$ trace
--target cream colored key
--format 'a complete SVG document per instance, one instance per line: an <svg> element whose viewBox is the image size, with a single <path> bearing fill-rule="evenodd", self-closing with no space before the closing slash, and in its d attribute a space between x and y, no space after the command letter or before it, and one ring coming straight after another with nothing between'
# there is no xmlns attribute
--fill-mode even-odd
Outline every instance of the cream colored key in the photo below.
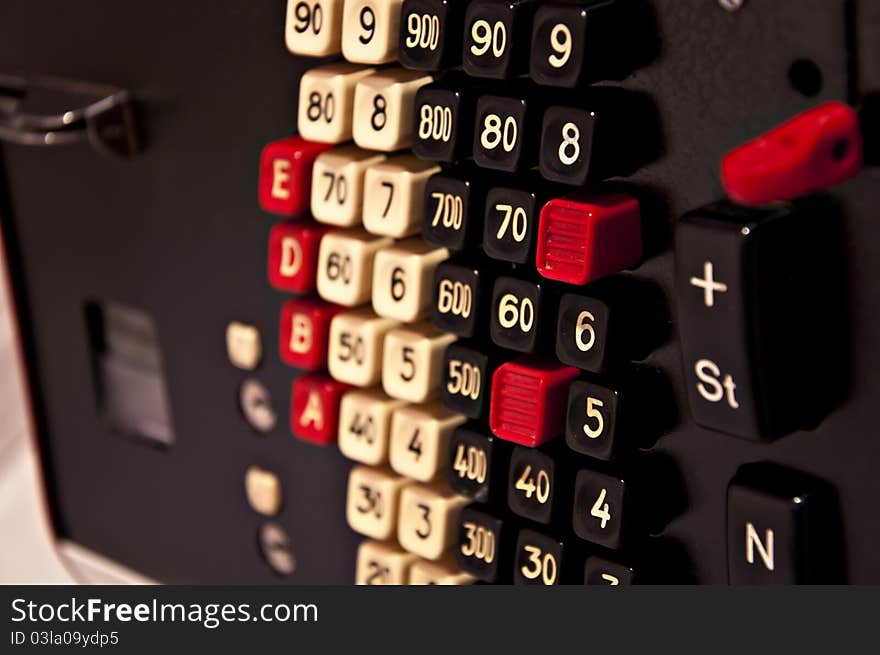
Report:
<svg viewBox="0 0 880 655"><path fill-rule="evenodd" d="M356 585L402 585L407 584L411 567L418 561L418 557L401 549L396 545L378 541L368 540L363 542L358 546L355 580Z"/></svg>
<svg viewBox="0 0 880 655"><path fill-rule="evenodd" d="M436 562L420 559L411 565L409 572L408 585L445 585L449 586L468 585L475 583L475 578L469 574L459 571L454 558L448 555Z"/></svg>
<svg viewBox="0 0 880 655"><path fill-rule="evenodd" d="M456 541L460 510L471 501L450 491L445 486L414 484L403 489L400 495L399 521L397 534L399 543L408 551L430 560L438 560Z"/></svg>
<svg viewBox="0 0 880 655"><path fill-rule="evenodd" d="M388 457L388 450L393 412L406 406L407 402L390 398L379 389L349 391L343 397L340 404L338 442L340 450L346 457L361 463L375 466L386 464Z"/></svg>
<svg viewBox="0 0 880 655"><path fill-rule="evenodd" d="M331 321L329 333L328 368L330 373L336 380L361 387L368 387L378 384L381 378L381 369L386 336L389 331L399 326L399 322L384 317L380 317L367 308L337 314Z"/></svg>
<svg viewBox="0 0 880 655"><path fill-rule="evenodd" d="M374 262L372 288L372 305L377 314L405 322L413 322L426 317L430 308L432 297L434 272L438 264L449 258L449 251L445 248L434 246L418 238L412 238L395 244L378 252Z"/></svg>
<svg viewBox="0 0 880 655"><path fill-rule="evenodd" d="M376 64L391 62L397 59L397 54L401 6L404 0L345 0L342 40L342 55L350 62Z"/></svg>
<svg viewBox="0 0 880 655"><path fill-rule="evenodd" d="M235 366L244 370L254 370L259 364L262 357L262 350L260 334L257 327L234 321L228 325L226 334L227 352L230 362Z"/></svg>
<svg viewBox="0 0 880 655"><path fill-rule="evenodd" d="M416 325L396 328L388 332L385 339L382 368L382 385L388 395L420 404L437 394L442 378L442 360L446 347L457 339L454 335L437 330L430 323L424 322Z"/></svg>
<svg viewBox="0 0 880 655"><path fill-rule="evenodd" d="M267 516L273 516L279 512L282 502L282 487L278 475L257 466L250 466L247 470L245 476L245 486L246 496L251 507L254 511Z"/></svg>
<svg viewBox="0 0 880 655"><path fill-rule="evenodd" d="M371 300L371 288L374 259L377 252L382 249L391 246L393 242L390 238L371 235L360 229L332 231L322 238L319 250L317 278L317 289L320 296L327 301L349 307L359 306Z"/></svg>
<svg viewBox="0 0 880 655"><path fill-rule="evenodd" d="M391 466L396 472L420 481L427 482L433 479L448 466L449 444L454 429L465 423L465 417L449 411L438 402L425 405L414 405L395 410L391 420L389 457Z"/></svg>
<svg viewBox="0 0 880 655"><path fill-rule="evenodd" d="M340 143L351 139L355 87L360 80L373 73L375 69L344 63L335 63L311 69L303 75L300 82L298 116L297 124L300 136L307 140L325 143Z"/></svg>
<svg viewBox="0 0 880 655"><path fill-rule="evenodd" d="M420 233L424 211L426 182L433 175L440 172L441 168L432 162L424 161L412 155L403 155L388 159L383 163L367 169L364 182L363 224L366 230L372 233L400 238Z"/></svg>
<svg viewBox="0 0 880 655"><path fill-rule="evenodd" d="M354 105L353 128L353 138L360 147L385 152L390 152L410 147L413 140L413 117L416 91L421 87L432 82L434 78L422 72L395 68L380 71L361 80L356 87Z"/></svg>
<svg viewBox="0 0 880 655"><path fill-rule="evenodd" d="M388 470L361 466L352 468L348 479L346 513L348 523L352 530L369 537L384 540L394 537L397 524L400 495L404 488L413 483L406 478L397 475Z"/></svg>
<svg viewBox="0 0 880 655"><path fill-rule="evenodd" d="M382 162L387 158L383 155L365 151L353 146L344 146L324 152L316 158L313 168L311 192L311 213L318 222L344 227L360 226L363 203L364 175L369 168Z"/></svg>
<svg viewBox="0 0 880 655"><path fill-rule="evenodd" d="M288 0L285 27L285 40L287 48L292 54L319 57L323 57L340 53L341 49L344 0Z"/></svg>

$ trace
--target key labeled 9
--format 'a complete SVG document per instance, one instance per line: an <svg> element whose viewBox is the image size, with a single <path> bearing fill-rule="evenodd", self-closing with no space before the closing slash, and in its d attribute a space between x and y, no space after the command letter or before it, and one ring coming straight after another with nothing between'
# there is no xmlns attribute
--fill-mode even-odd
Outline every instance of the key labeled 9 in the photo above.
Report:
<svg viewBox="0 0 880 655"><path fill-rule="evenodd" d="M345 0L342 39L342 51L346 60L356 63L378 64L394 61L397 57L400 17L403 0Z"/></svg>
<svg viewBox="0 0 880 655"><path fill-rule="evenodd" d="M584 69L584 47L588 16L588 12L584 7L559 5L542 6L536 13L532 33L529 73L532 80L541 85L573 88L581 82Z"/></svg>

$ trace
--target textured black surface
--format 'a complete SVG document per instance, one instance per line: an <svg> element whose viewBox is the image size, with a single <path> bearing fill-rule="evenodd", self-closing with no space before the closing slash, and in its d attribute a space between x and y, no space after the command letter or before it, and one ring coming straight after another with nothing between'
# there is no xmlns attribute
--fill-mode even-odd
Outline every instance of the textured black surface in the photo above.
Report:
<svg viewBox="0 0 880 655"><path fill-rule="evenodd" d="M290 57L283 44L284 1L278 0L218 0L187 3L83 0L73 3L7 0L0 5L0 71L42 72L115 84L132 89L144 104L148 150L130 164L105 159L83 146L50 150L3 146L3 164L10 197L2 222L16 273L59 533L161 580L176 582L261 582L275 579L258 557L258 519L244 501L243 474L250 463L273 469L284 478L287 502L278 521L290 531L299 564L291 582L351 582L356 538L344 524L344 497L348 465L336 449L311 447L288 436L286 408L292 374L274 355L282 296L265 282L266 242L273 219L260 213L256 200L257 161L262 145L294 130L298 75L315 62ZM721 197L717 163L724 151L823 99L844 98L859 85L847 72L865 70L865 90L876 90L876 65L848 67L846 0L751 0L740 13L728 13L711 0L652 0L661 47L656 61L622 83L653 98L662 125L662 156L627 179L646 199L650 257L634 274L659 286L676 321L668 225L676 216ZM846 255L848 315L825 316L820 300L803 310L803 323L821 349L824 321L842 322L848 332L849 382L846 400L813 431L793 434L771 444L754 444L696 427L689 418L676 333L647 359L672 379L681 422L654 447L676 466L687 496L686 510L666 528L665 537L681 542L694 580L710 584L726 582L725 503L727 483L742 463L767 459L827 480L838 494L848 581L880 583L880 530L877 421L880 416L880 344L876 330L880 248L875 220L879 173L874 169L833 191L841 206ZM97 420L83 307L89 299L118 301L148 311L157 322L177 439L174 449L163 452L110 434ZM272 389L280 416L277 430L264 438L251 432L238 413L235 395L244 375L227 364L223 336L226 324L234 319L258 325L268 356L256 375ZM814 61L822 73L822 91L809 99L790 86L788 69L798 58Z"/></svg>

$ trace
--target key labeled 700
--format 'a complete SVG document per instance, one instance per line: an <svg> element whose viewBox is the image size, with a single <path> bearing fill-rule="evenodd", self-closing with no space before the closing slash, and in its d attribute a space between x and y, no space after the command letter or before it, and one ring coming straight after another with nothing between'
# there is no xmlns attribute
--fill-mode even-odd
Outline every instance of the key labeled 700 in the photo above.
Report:
<svg viewBox="0 0 880 655"><path fill-rule="evenodd" d="M117 645L119 641L118 633L114 631L108 633L99 631L88 633L77 631L32 631L28 632L20 631L11 631L10 636L10 644L14 646L35 645L76 646L86 647L91 646L104 647Z"/></svg>

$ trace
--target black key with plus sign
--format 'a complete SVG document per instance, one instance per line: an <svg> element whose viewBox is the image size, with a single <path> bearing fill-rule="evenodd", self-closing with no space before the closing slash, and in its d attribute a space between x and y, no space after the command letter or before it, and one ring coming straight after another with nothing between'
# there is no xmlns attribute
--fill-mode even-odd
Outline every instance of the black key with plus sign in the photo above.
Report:
<svg viewBox="0 0 880 655"><path fill-rule="evenodd" d="M753 440L773 438L810 424L835 393L835 382L826 373L840 344L832 327L823 328L823 346L817 349L811 341L811 329L803 323L803 309L822 297L825 303L834 303L828 280L822 280L815 261L824 261L833 269L834 251L821 245L819 236L828 232L819 221L820 209L807 202L796 205L780 205L764 208L743 208L722 201L687 214L676 229L676 272L680 330L691 411L697 423L709 428ZM839 316L828 322L839 322Z"/></svg>
<svg viewBox="0 0 880 655"><path fill-rule="evenodd" d="M825 483L808 475L767 462L742 466L728 487L727 509L728 576L730 584L797 584L839 582L842 562L840 551L840 526L835 523L833 492Z"/></svg>

